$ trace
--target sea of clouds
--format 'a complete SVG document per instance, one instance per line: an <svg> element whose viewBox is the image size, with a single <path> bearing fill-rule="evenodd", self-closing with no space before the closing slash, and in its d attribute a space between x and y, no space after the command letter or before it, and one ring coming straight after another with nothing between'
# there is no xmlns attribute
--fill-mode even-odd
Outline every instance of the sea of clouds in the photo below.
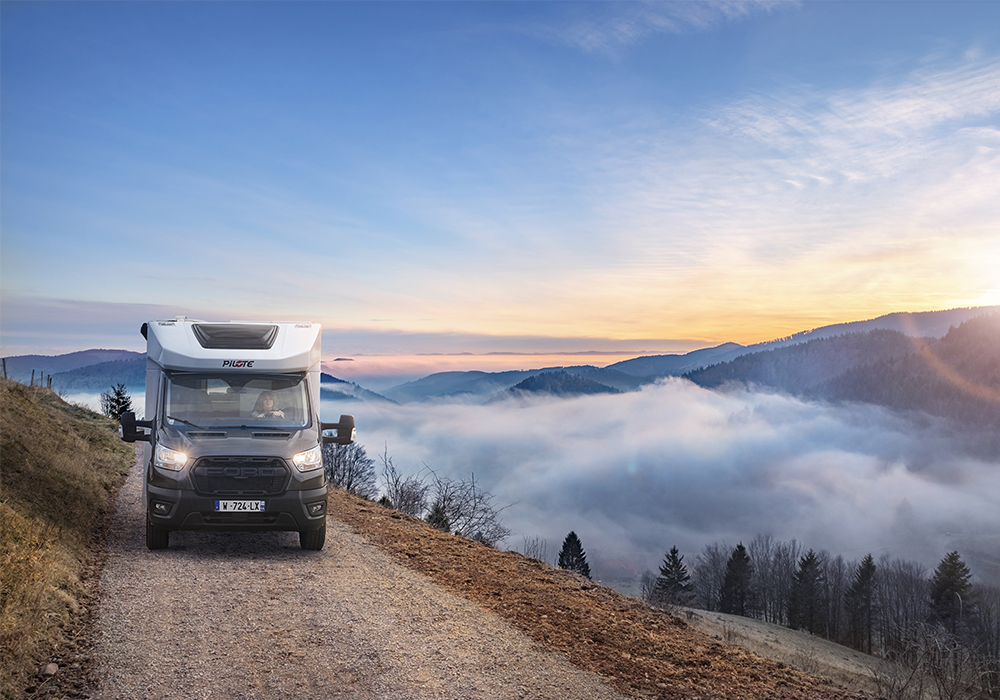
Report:
<svg viewBox="0 0 1000 700"><path fill-rule="evenodd" d="M502 505L511 504L500 518L514 533L501 547L522 550L526 538L543 538L551 561L570 529L579 534L596 577L628 587L643 570L656 570L667 549L676 545L690 563L706 543L748 543L758 532L856 560L869 553L915 559L932 568L946 552L959 548L980 577L993 578L1000 547L1000 458L970 455L962 439L929 419L915 420L869 405L835 406L749 390L724 393L703 389L683 379L670 379L634 393L561 399L550 397L476 405L455 403L403 405L323 402L324 420L335 420L341 412L356 415L359 441L372 458L386 451L404 474L431 468L442 477L474 479Z"/></svg>

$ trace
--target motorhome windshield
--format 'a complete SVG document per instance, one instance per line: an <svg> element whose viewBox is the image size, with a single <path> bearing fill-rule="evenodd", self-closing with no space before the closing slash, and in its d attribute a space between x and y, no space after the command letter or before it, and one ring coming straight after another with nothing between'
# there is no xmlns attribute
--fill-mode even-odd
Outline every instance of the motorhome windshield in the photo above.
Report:
<svg viewBox="0 0 1000 700"><path fill-rule="evenodd" d="M180 430L219 428L264 427L287 429L302 429L310 425L307 388L304 374L282 375L261 375L210 373L175 373L167 376L164 418L167 425Z"/></svg>

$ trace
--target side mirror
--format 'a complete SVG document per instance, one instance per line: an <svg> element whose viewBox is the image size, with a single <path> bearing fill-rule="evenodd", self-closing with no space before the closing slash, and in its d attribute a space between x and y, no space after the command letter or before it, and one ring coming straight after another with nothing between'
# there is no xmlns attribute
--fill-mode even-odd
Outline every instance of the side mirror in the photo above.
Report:
<svg viewBox="0 0 1000 700"><path fill-rule="evenodd" d="M152 435L139 429L141 428L152 428L154 421L137 421L134 412L129 411L122 414L120 421L119 436L123 441L131 443L138 441L152 442Z"/></svg>
<svg viewBox="0 0 1000 700"><path fill-rule="evenodd" d="M355 418L351 415L341 415L338 423L321 423L321 429L324 433L327 430L336 430L338 435L332 436L322 435L322 442L344 445L352 444L356 437Z"/></svg>

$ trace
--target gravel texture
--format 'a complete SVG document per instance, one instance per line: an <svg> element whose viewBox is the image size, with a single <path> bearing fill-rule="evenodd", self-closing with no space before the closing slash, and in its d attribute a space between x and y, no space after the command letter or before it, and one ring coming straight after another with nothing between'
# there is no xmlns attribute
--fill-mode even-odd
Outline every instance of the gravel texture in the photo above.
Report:
<svg viewBox="0 0 1000 700"><path fill-rule="evenodd" d="M142 468L136 464L121 492L109 539L109 555L102 577L96 648L98 686L93 698L501 698L618 699L623 697L597 676L575 668L560 654L550 653L496 615L445 590L423 575L401 566L337 520L329 519L326 548L318 553L300 550L297 533L171 533L170 549L151 553L145 546L141 492Z"/></svg>

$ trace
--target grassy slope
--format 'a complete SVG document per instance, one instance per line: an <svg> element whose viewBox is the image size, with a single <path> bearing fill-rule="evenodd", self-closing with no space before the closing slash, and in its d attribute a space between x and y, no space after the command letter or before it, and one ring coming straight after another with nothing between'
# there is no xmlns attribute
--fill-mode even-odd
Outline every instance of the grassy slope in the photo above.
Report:
<svg viewBox="0 0 1000 700"><path fill-rule="evenodd" d="M115 495L134 459L132 447L118 440L116 423L89 410L67 404L51 391L0 379L0 511L2 535L0 554L0 654L3 658L0 697L19 697L36 670L64 639L65 631L79 614L86 591L80 579L102 550L106 519L113 509Z"/></svg>

